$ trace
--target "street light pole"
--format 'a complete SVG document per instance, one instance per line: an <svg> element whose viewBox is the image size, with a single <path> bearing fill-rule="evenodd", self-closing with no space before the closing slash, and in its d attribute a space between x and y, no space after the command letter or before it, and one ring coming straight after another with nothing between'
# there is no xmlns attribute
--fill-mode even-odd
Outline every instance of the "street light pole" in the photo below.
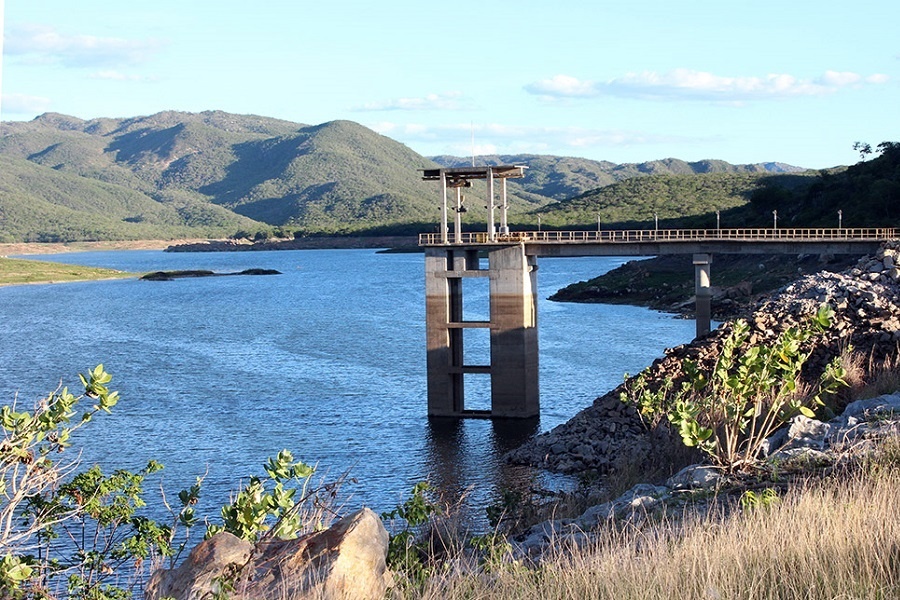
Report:
<svg viewBox="0 0 900 600"><path fill-rule="evenodd" d="M598 212L597 221L597 228L598 234L601 230L601 216Z"/></svg>
<svg viewBox="0 0 900 600"><path fill-rule="evenodd" d="M539 214L537 217L538 232L541 232L541 217Z"/></svg>
<svg viewBox="0 0 900 600"><path fill-rule="evenodd" d="M655 224L654 231L655 229L655 234L658 235L658 214L656 213L654 213L654 220Z"/></svg>
<svg viewBox="0 0 900 600"><path fill-rule="evenodd" d="M717 235L719 234L720 230L720 211L716 209L716 225Z"/></svg>
<svg viewBox="0 0 900 600"><path fill-rule="evenodd" d="M842 227L842 210L839 209L837 212L838 216L838 229L841 229Z"/></svg>
<svg viewBox="0 0 900 600"><path fill-rule="evenodd" d="M773 210L772 212L773 216L773 228L776 229L777 229L777 210Z"/></svg>

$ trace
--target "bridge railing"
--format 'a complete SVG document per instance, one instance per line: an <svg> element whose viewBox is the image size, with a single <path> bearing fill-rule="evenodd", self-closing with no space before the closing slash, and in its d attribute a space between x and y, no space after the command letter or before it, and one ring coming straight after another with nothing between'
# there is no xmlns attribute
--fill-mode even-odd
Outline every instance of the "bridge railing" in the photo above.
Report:
<svg viewBox="0 0 900 600"><path fill-rule="evenodd" d="M876 241L900 238L900 230L893 228L738 228L734 229L666 229L632 230L570 231L538 231L512 232L504 234L496 233L492 240L487 232L463 232L458 240L451 231L447 236L447 242L442 241L441 233L424 233L419 235L419 246L450 245L499 245L523 242L556 244L601 243L618 243L712 241L730 240L739 241L825 241L836 240L859 241Z"/></svg>

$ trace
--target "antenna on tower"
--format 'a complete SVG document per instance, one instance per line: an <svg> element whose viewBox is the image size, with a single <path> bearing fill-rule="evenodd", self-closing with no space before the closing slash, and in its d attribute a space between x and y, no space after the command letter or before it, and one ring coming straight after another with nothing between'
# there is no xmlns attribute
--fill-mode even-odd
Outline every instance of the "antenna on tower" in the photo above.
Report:
<svg viewBox="0 0 900 600"><path fill-rule="evenodd" d="M475 167L475 137L474 122L471 122L471 138L472 160L472 166Z"/></svg>

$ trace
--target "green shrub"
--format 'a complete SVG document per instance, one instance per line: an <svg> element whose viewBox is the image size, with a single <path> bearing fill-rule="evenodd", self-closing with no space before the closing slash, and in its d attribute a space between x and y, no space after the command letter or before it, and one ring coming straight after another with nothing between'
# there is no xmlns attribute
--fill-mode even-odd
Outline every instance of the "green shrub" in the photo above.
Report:
<svg viewBox="0 0 900 600"><path fill-rule="evenodd" d="M388 567L403 574L409 582L415 585L422 585L433 572L425 563L429 548L418 539L418 534L423 526L427 524L434 515L438 514L438 505L428 496L432 488L427 482L418 482L413 488L409 498L390 512L381 513L382 519L390 522L400 519L403 528L390 536L387 558Z"/></svg>
<svg viewBox="0 0 900 600"><path fill-rule="evenodd" d="M3 436L0 440L0 598L120 600L131 597L142 586L144 566L157 566L166 561L171 569L187 546L192 529L200 523L194 511L200 498L203 478L199 477L191 488L179 492L177 509L171 508L163 494L162 502L172 517L170 524L161 524L138 513L146 505L143 488L146 478L164 468L154 460L140 471L117 470L106 475L98 465L77 473L78 462L64 458L73 432L91 422L96 415L111 412L120 396L106 386L113 377L100 365L80 377L85 392L78 397L62 387L37 403L31 411L21 411L14 405L1 407L0 418ZM225 530L253 542L266 535L289 539L309 530L323 528L332 513L329 503L335 497L340 481L308 491L307 482L315 469L296 460L286 449L263 465L268 477L252 477L231 504L222 508L222 525L208 525L207 536ZM87 399L93 404L82 412L78 406ZM299 488L290 486L295 481L304 481ZM413 506L408 515L417 515Z"/></svg>
<svg viewBox="0 0 900 600"><path fill-rule="evenodd" d="M313 468L299 461L295 462L291 453L287 450L282 450L276 458L270 458L265 468L268 478L252 477L244 488L240 490L233 502L221 509L222 525L210 525L207 529L206 538L222 531L226 531L248 541L255 542L268 532L277 539L294 539L303 528L304 522L299 513L300 505L295 498L299 490L301 501L307 499L306 486L308 479L314 472ZM305 481L301 488L285 487L286 484L295 481ZM272 490L267 489L271 483Z"/></svg>
<svg viewBox="0 0 900 600"><path fill-rule="evenodd" d="M751 468L757 465L763 441L798 413L813 417L815 407L823 404L822 395L835 393L844 382L844 371L838 358L829 363L814 390L805 390L800 382L800 374L811 353L809 341L812 337L830 326L834 311L824 305L801 326L786 328L771 345L750 345L750 328L745 320L737 320L724 341L712 371L703 373L693 361L683 361L687 378L677 390L669 380L653 391L644 377L637 377L621 396L624 401L633 402L642 414L658 420L663 415L677 431L685 445L701 449L714 463L729 471Z"/></svg>

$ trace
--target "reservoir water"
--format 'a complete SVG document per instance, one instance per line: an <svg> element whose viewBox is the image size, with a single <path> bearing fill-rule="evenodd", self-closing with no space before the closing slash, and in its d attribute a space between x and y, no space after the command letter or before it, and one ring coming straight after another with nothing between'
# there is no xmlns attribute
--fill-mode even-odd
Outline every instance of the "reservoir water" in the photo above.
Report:
<svg viewBox="0 0 900 600"><path fill-rule="evenodd" d="M539 432L558 425L621 382L624 372L636 373L669 347L692 340L695 322L632 306L556 303L544 299L563 286L601 274L623 262L623 258L541 259L539 275L539 312L541 415L539 421L496 423L486 420L430 423L426 415L423 255L388 254L367 250L303 250L226 253L166 253L159 251L89 252L36 258L137 272L188 269L234 272L249 268L277 269L283 275L221 277L155 282L134 279L0 288L2 402L29 406L61 383L79 390L78 375L103 362L122 398L112 415L99 418L78 434L75 444L86 464L100 463L106 469L140 469L152 458L165 464L161 482L170 495L191 484L198 475L206 474L201 512L215 512L244 478L261 473L266 458L285 448L332 480L347 471L356 481L343 485L347 506L367 505L378 511L388 510L407 497L412 484L427 479L450 499L470 489L469 503L482 508L510 487L567 484L534 469L504 465L501 454ZM478 408L477 386L467 392L467 407ZM466 293L487 295L486 289Z"/></svg>

